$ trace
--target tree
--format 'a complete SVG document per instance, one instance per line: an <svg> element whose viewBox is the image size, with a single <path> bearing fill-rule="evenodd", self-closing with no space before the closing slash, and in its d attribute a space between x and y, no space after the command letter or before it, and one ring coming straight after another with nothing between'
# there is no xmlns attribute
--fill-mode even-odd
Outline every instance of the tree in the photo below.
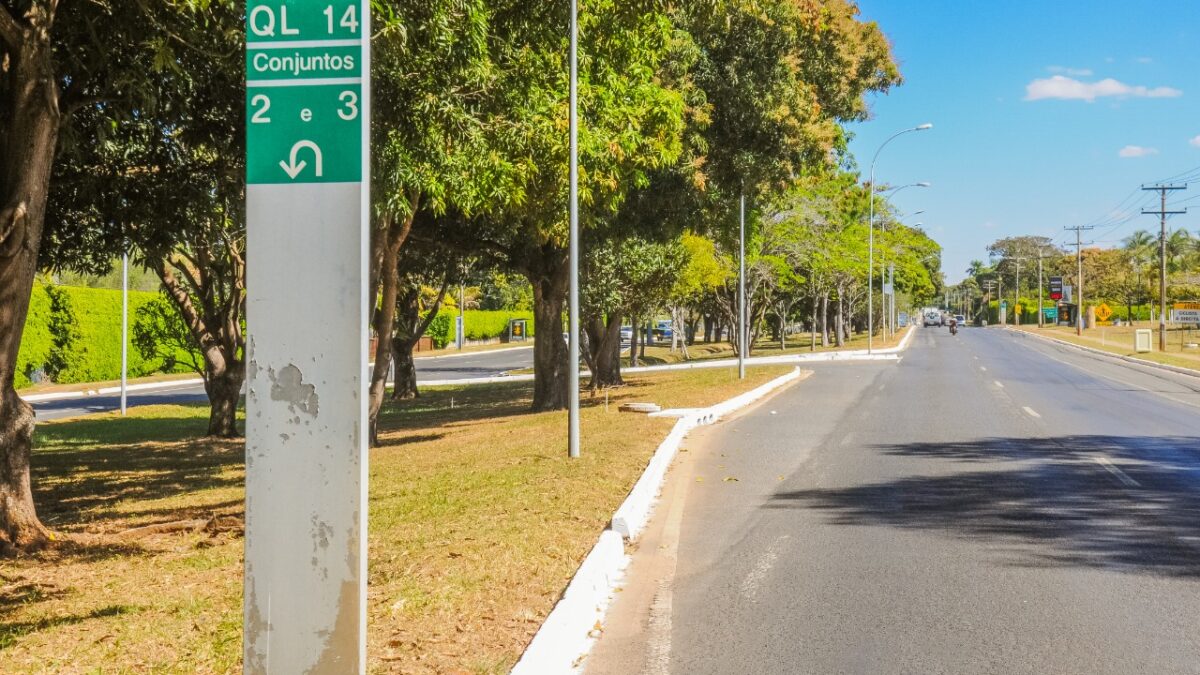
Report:
<svg viewBox="0 0 1200 675"><path fill-rule="evenodd" d="M13 385L16 359L43 240L46 211L56 155L77 141L63 130L80 111L109 120L127 118L134 109L155 103L147 82L161 66L153 49L161 43L149 17L152 10L142 3L80 3L61 13L58 0L0 0L0 551L37 549L48 541L48 533L37 517L30 486L29 462L34 424L32 409L17 396ZM175 3L153 10L173 11Z"/></svg>
<svg viewBox="0 0 1200 675"><path fill-rule="evenodd" d="M514 178L521 161L510 164L505 156L495 151L495 145L509 130L493 125L479 112L496 85L497 72L488 50L495 18L510 9L502 2L479 0L406 0L394 3L377 3L372 73L373 99L372 141L374 222L372 229L369 295L373 300L371 322L379 339L369 383L369 438L377 445L377 425L393 351L391 342L400 302L401 284L400 255L421 210L439 214L450 208L466 215L521 198L520 184Z"/></svg>
<svg viewBox="0 0 1200 675"><path fill-rule="evenodd" d="M668 299L672 317L672 351L679 345L686 361L689 357L687 347L694 339L696 319L690 309L701 304L705 296L714 292L727 282L728 271L721 263L713 240L691 233L681 235L680 244L684 253L684 263L676 277Z"/></svg>
<svg viewBox="0 0 1200 675"><path fill-rule="evenodd" d="M242 13L232 2L171 5L145 18L160 31L152 40L158 67L143 76L143 84L155 107L112 121L98 108L83 109L64 130L80 141L67 147L53 174L56 188L49 201L49 233L44 264L79 269L104 269L113 256L132 248L136 261L155 273L203 359L201 374L210 403L209 436L227 438L239 436L236 418L245 371L245 211L244 207L245 137Z"/></svg>

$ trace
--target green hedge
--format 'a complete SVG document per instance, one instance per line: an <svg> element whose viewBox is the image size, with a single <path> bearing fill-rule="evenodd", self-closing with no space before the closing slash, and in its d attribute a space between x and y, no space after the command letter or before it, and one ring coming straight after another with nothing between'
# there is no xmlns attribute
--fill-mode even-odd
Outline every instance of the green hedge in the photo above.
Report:
<svg viewBox="0 0 1200 675"><path fill-rule="evenodd" d="M61 287L68 293L78 336L73 348L66 358L67 365L54 380L59 383L95 382L120 379L121 357L120 339L121 321L121 291L76 287ZM50 321L49 298L40 281L33 289L30 311L22 338L15 384L19 388L31 385L29 375L45 368L53 343L49 328ZM130 377L146 376L156 372L156 364L145 360L131 342L128 352ZM132 323L138 308L158 297L158 293L131 291L129 299L130 332L132 338Z"/></svg>
<svg viewBox="0 0 1200 675"><path fill-rule="evenodd" d="M530 337L535 335L533 316L532 312L524 311L510 311L466 310L464 318L464 327L467 340L488 340L502 337L506 335L510 319L524 319L528 321L528 333ZM457 310L452 308L442 309L425 334L433 339L435 348L442 348L454 342Z"/></svg>

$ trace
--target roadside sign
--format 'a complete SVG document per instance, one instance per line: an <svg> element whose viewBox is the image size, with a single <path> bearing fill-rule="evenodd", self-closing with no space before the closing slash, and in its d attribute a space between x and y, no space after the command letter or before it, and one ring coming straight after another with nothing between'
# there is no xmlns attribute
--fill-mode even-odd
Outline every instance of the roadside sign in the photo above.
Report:
<svg viewBox="0 0 1200 675"><path fill-rule="evenodd" d="M1112 309L1105 303L1102 303L1095 308L1095 315L1097 320L1101 322L1107 322L1112 317L1113 313Z"/></svg>
<svg viewBox="0 0 1200 675"><path fill-rule="evenodd" d="M1175 309L1170 312L1170 319L1172 323L1183 324L1200 324L1200 309Z"/></svg>
<svg viewBox="0 0 1200 675"><path fill-rule="evenodd" d="M1060 300L1064 297L1063 282L1063 277L1049 277L1049 296L1051 300Z"/></svg>
<svg viewBox="0 0 1200 675"><path fill-rule="evenodd" d="M1043 309L1044 319L1045 321L1056 322L1058 318L1058 311L1057 307L1048 307Z"/></svg>
<svg viewBox="0 0 1200 675"><path fill-rule="evenodd" d="M249 0L246 7L247 247L251 264L247 267L246 524L244 602L244 669L248 672L365 672L366 584L367 366L367 274L369 182L369 4L364 0Z"/></svg>
<svg viewBox="0 0 1200 675"><path fill-rule="evenodd" d="M1175 302L1172 309L1179 310L1200 310L1200 302L1190 301L1186 301L1182 302Z"/></svg>

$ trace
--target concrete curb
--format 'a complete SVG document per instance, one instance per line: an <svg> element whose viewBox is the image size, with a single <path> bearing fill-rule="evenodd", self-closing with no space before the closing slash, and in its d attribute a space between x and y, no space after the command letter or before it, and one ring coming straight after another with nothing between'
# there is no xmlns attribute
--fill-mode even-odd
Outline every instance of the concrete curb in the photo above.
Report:
<svg viewBox="0 0 1200 675"><path fill-rule="evenodd" d="M463 352L459 353L443 354L432 356L421 356L414 353L414 359L419 360L434 360L452 358L463 358L472 356L487 355L527 349L533 349L533 344L487 350L480 350Z"/></svg>
<svg viewBox="0 0 1200 675"><path fill-rule="evenodd" d="M27 403L35 403L60 400L64 400L120 393L122 389L118 386L69 392L60 392L45 394L36 394L22 397ZM127 388L127 392L143 392L196 386L204 383L203 379L195 378L194 379L178 380L149 383L130 384Z"/></svg>
<svg viewBox="0 0 1200 675"><path fill-rule="evenodd" d="M1200 371L1155 362L1128 356L1121 355L1055 338L1013 328L1007 326L1005 330L1051 343L1064 346L1085 352L1147 368L1166 371L1191 377L1200 378Z"/></svg>
<svg viewBox="0 0 1200 675"><path fill-rule="evenodd" d="M801 379L804 372L797 368L791 372L731 399L707 408L697 410L678 420L670 433L656 450L646 469L613 517L611 526L602 532L598 541L581 565L559 601L542 625L511 672L515 675L543 675L547 673L567 673L576 671L597 638L595 627L604 617L630 559L625 552L625 539L634 537L644 529L657 499L668 468L675 457L683 440L691 430L699 426L713 423L722 417L759 400L783 386Z"/></svg>

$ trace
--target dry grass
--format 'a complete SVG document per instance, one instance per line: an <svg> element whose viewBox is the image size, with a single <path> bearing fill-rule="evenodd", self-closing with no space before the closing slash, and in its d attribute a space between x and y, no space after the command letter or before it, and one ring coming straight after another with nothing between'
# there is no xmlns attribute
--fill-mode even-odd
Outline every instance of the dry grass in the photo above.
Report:
<svg viewBox="0 0 1200 675"><path fill-rule="evenodd" d="M1057 326L1041 328L1034 326L1020 326L1020 330L1047 336L1113 353L1178 367L1200 370L1200 349L1184 349L1183 344L1200 342L1200 330L1184 329L1168 329L1168 352L1158 352L1158 335L1157 324L1152 325L1148 322L1140 322L1133 326L1101 326L1083 331L1083 336L1077 336L1074 328ZM1135 330L1153 328L1152 344L1154 351L1147 353L1138 353L1134 348Z"/></svg>
<svg viewBox="0 0 1200 675"><path fill-rule="evenodd" d="M583 458L567 461L563 413L528 413L529 385L518 383L428 391L420 400L386 409L384 446L372 452L371 463L369 652L372 672L504 672L513 664L672 422L616 412L617 402L647 399L676 408L716 403L787 370L778 368L752 369L747 382L740 383L726 370L669 373L633 378L630 386L612 391L609 411L598 396L583 410ZM41 425L35 461L36 494L44 517L68 541L39 556L0 561L0 672L107 673L222 673L240 670L243 465L241 444L194 440L206 428L204 408L164 406L138 409L127 420L107 415ZM188 530L121 535L132 528L183 520Z"/></svg>
<svg viewBox="0 0 1200 675"><path fill-rule="evenodd" d="M786 349L782 349L778 341L761 339L755 342L751 350L750 356L755 357L810 353L814 351L821 352L866 349L867 343L865 334L852 336L842 348L832 344L827 347L820 346L819 335L815 351L812 347L811 336L807 333L790 335L786 341ZM699 343L689 347L690 361L735 358L737 354L730 343ZM684 361L681 351L672 353L669 346L652 345L647 347L645 358L639 358L640 365L657 365L679 363ZM898 346L906 332L901 330L889 339L877 335L873 341L873 348L880 349ZM622 362L628 364L627 354Z"/></svg>

